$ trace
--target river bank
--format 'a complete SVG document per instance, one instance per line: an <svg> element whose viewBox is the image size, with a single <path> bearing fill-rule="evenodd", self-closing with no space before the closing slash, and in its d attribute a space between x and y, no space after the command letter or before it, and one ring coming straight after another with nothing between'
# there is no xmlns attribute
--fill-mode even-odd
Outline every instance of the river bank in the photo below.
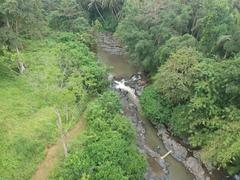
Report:
<svg viewBox="0 0 240 180"><path fill-rule="evenodd" d="M142 86L136 89L136 94L131 92L129 97L128 95L130 86L129 81L125 83L129 85L126 93L123 89L120 95L122 102L127 106L123 106L125 110L125 115L129 116L137 130L137 139L140 151L147 154L147 158L149 166L148 172L146 174L145 179L175 179L179 178L187 180L193 179L193 177L189 171L179 162L170 156L166 158L167 162L165 162L159 158L169 151L165 148L161 140L157 135L157 131L152 125L149 121L141 117L139 112L137 95L139 95L144 86L143 81L138 79L142 75L138 74L138 77L133 75L133 79L136 83L138 81ZM105 65L113 67L111 69L112 74L109 79L113 81L118 79L118 85L124 82L124 78L130 78L133 74L137 74L137 69L133 66L128 64L127 59L124 55L118 56L120 55L111 54L111 48L103 49L109 43L105 40L110 38L100 38L100 43L106 43L105 46L101 46L98 52L98 56ZM161 150L161 154L157 151L159 147ZM121 51L124 51L123 47ZM112 78L115 77L115 79Z"/></svg>
<svg viewBox="0 0 240 180"><path fill-rule="evenodd" d="M108 66L112 67L111 71L112 75L109 76L112 83L112 87L119 92L123 106L123 113L131 119L137 133L137 141L140 151L146 154L149 166L148 170L145 176L145 179L171 179L169 180L182 179L186 180L194 179L198 180L219 179L227 179L218 173L210 176L209 171L204 166L197 156L197 152L191 152L181 144L175 141L175 140L165 128L153 125L150 121L145 119L140 116L140 108L138 102L138 97L146 84L142 75L138 73L136 68L129 64L125 55L123 46L109 34L101 34L99 40L100 48L98 52L98 55L102 62ZM160 158L170 150L172 154L165 159Z"/></svg>
<svg viewBox="0 0 240 180"><path fill-rule="evenodd" d="M150 126L153 128L149 131L154 131L154 127L158 131L154 133L156 137L157 135L162 142L164 144L160 146L160 143L153 143L151 138L147 136L145 127L147 123L151 123L148 120L144 119L140 116L140 107L138 103L138 97L141 93L141 90L145 87L140 73L137 74L131 77L130 79L118 81L113 81L113 88L118 90L122 101L122 105L124 110L123 113L131 119L133 124L136 129L137 133L137 142L140 150L147 155L148 159L149 167L148 171L146 174L145 179L179 179L177 178L185 179L210 180L208 173L204 169L202 164L196 157L190 156L188 151L185 147L178 143L172 138L164 127L156 126ZM166 160L162 158L167 152L171 152L171 156L175 159L166 158ZM183 164L177 164L180 166L176 166L177 162L174 162L174 159L182 163ZM170 163L174 163L174 166L170 166ZM178 170L178 174L174 173ZM157 170L156 165L158 165L158 169ZM184 165L185 169L181 167ZM165 148L167 150L162 150ZM148 137L148 141L146 140ZM181 175L181 177L178 176Z"/></svg>

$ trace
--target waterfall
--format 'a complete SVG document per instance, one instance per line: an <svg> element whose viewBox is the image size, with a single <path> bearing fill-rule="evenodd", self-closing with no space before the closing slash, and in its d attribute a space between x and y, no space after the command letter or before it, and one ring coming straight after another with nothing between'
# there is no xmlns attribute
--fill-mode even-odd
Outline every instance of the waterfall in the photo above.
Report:
<svg viewBox="0 0 240 180"><path fill-rule="evenodd" d="M132 88L126 85L126 83L125 79L120 80L122 81L116 81L116 80L114 81L115 85L114 88L118 90L122 90L129 93L130 97L131 99L132 97L132 99L136 106L137 105L138 107L139 101L138 103L138 99L135 93L135 89Z"/></svg>

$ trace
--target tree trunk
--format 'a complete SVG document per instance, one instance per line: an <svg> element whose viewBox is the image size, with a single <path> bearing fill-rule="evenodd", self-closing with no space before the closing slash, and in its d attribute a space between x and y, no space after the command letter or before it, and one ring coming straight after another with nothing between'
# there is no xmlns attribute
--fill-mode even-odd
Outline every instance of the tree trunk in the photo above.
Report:
<svg viewBox="0 0 240 180"><path fill-rule="evenodd" d="M228 55L228 52L226 51L223 59L226 59Z"/></svg>
<svg viewBox="0 0 240 180"><path fill-rule="evenodd" d="M114 8L116 7L112 6L112 12L117 21L119 21L118 13L119 11Z"/></svg>
<svg viewBox="0 0 240 180"><path fill-rule="evenodd" d="M15 24L16 22L15 27L15 31L17 35L18 38L18 22L16 18L16 20Z"/></svg>
<svg viewBox="0 0 240 180"><path fill-rule="evenodd" d="M63 147L64 152L64 156L67 157L68 153L68 151L66 141L64 130L62 125L62 121L60 113L58 110L55 110L55 112L58 118L57 121L57 125L61 134L61 139Z"/></svg>
<svg viewBox="0 0 240 180"><path fill-rule="evenodd" d="M165 159L166 157L172 153L171 149L170 151L165 154L165 155L161 157L161 159Z"/></svg>
<svg viewBox="0 0 240 180"><path fill-rule="evenodd" d="M105 24L105 20L103 16L100 12L96 3L95 4L95 8L103 21Z"/></svg>
<svg viewBox="0 0 240 180"><path fill-rule="evenodd" d="M68 106L65 106L66 119L67 123L69 120L69 113Z"/></svg>
<svg viewBox="0 0 240 180"><path fill-rule="evenodd" d="M195 36L193 35L197 34L195 32L196 28L195 28L197 20L197 16L195 15L193 19L193 21L191 27L191 35Z"/></svg>
<svg viewBox="0 0 240 180"><path fill-rule="evenodd" d="M20 74L24 74L23 73L25 70L26 69L23 62L21 61L20 54L18 47L16 45L17 59L17 64Z"/></svg>
<svg viewBox="0 0 240 180"><path fill-rule="evenodd" d="M8 28L10 29L10 24L8 19L7 17L6 23Z"/></svg>

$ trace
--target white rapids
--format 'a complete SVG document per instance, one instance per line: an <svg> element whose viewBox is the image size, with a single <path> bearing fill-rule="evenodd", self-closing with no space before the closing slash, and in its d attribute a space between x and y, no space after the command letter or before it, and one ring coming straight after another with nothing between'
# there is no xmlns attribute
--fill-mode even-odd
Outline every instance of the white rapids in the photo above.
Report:
<svg viewBox="0 0 240 180"><path fill-rule="evenodd" d="M135 93L135 89L134 89L130 87L125 84L126 83L125 79L120 80L122 81L116 81L115 79L114 84L115 82L114 88L118 90L122 90L129 93L130 96L136 105L138 105L138 99Z"/></svg>

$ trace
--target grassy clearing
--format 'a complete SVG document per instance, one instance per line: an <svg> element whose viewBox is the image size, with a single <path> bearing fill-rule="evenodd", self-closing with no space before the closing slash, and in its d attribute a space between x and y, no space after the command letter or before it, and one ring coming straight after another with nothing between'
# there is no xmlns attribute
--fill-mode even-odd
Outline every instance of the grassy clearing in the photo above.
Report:
<svg viewBox="0 0 240 180"><path fill-rule="evenodd" d="M55 48L58 44L52 40L48 40L46 41L37 41L29 42L26 51L23 52L22 58L27 65L27 69L24 75L19 76L10 72L3 67L0 67L0 125L1 129L0 134L0 179L29 179L34 171L37 165L44 157L45 148L56 142L59 135L56 123L56 117L53 106L54 98L52 90L57 86L56 77L59 75L60 69L56 66L57 62L57 57ZM71 117L71 121L63 122L66 129L70 128L77 120L77 108L76 110L75 117Z"/></svg>

